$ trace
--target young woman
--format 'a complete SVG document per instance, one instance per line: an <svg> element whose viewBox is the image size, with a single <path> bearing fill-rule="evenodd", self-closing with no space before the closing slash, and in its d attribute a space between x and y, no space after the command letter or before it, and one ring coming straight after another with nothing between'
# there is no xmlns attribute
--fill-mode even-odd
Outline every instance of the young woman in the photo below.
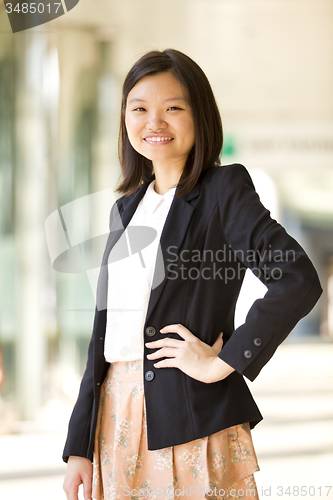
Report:
<svg viewBox="0 0 333 500"><path fill-rule="evenodd" d="M120 133L120 157L123 179L117 191L124 195L113 205L110 220L110 233L100 270L94 326L89 348L87 365L70 422L63 458L68 464L64 487L68 500L77 500L79 485L83 483L84 499L153 498L175 499L183 497L221 499L258 498L253 472L259 470L250 431L262 418L243 377L253 381L298 321L312 309L322 292L316 271L302 248L271 216L261 203L246 169L240 164L220 166L219 158L222 147L222 127L219 112L208 80L196 63L178 50L150 51L135 63L124 81ZM253 303L244 324L235 330L233 322L236 301L247 268L251 269L269 289L264 298Z"/></svg>

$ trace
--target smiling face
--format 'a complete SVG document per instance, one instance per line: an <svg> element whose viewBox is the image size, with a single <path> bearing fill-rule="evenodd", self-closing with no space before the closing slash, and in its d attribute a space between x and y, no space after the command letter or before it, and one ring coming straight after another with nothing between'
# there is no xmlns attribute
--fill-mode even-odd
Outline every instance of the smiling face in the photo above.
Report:
<svg viewBox="0 0 333 500"><path fill-rule="evenodd" d="M129 140L133 148L139 153L153 162L153 167L169 165L184 167L188 155L194 145L195 137L194 125L192 113L189 103L182 87L176 78L171 73L166 72L141 78L128 94L125 113L125 122Z"/></svg>

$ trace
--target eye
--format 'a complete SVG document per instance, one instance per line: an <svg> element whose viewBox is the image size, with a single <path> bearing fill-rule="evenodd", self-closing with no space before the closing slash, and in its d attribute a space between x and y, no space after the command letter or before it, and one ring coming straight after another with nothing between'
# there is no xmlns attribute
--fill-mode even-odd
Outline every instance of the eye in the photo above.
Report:
<svg viewBox="0 0 333 500"><path fill-rule="evenodd" d="M176 110L180 110L182 109L176 106L172 106L167 109L173 111Z"/></svg>
<svg viewBox="0 0 333 500"><path fill-rule="evenodd" d="M145 108L141 107L139 107L132 110L135 111L139 111L137 112L145 111Z"/></svg>

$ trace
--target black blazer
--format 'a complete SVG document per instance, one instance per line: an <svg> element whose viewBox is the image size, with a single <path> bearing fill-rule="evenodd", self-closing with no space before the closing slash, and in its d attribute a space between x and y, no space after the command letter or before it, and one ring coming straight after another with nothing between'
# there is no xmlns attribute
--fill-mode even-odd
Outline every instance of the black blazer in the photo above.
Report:
<svg viewBox="0 0 333 500"><path fill-rule="evenodd" d="M143 334L146 342L163 338L158 330L169 324L181 323L203 341L212 345L220 333L224 331L224 344L219 356L236 370L224 380L209 384L195 380L176 368L156 369L146 355L153 350L144 350L144 373L151 371L155 376L144 378L144 387L147 415L148 449L153 450L180 444L212 434L230 426L246 422L253 428L262 418L243 377L253 381L281 343L300 319L312 309L322 292L317 274L305 251L271 216L261 203L246 168L239 164L211 168L203 172L194 188L184 196L173 199L160 240L163 258L158 253L156 269L164 262L165 278L157 287L152 286ZM92 458L100 389L109 365L104 358L104 342L106 323L106 306L101 305L105 300L107 285L107 261L110 251L131 219L153 176L132 195L118 199L111 211L109 237L104 254L98 285L97 302L92 336L89 347L87 365L81 384L78 398L70 420L68 434L63 454L64 462L71 455ZM252 305L244 324L234 330L234 310L246 269L250 268L268 288L266 295ZM180 339L177 333L167 335Z"/></svg>

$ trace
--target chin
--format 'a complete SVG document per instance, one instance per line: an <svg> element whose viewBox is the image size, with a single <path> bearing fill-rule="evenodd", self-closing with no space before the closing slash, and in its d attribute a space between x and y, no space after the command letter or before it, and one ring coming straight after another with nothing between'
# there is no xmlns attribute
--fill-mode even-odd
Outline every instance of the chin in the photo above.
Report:
<svg viewBox="0 0 333 500"><path fill-rule="evenodd" d="M151 154L144 152L140 152L140 154L149 160L153 162L156 161L167 161L172 159L173 157L160 154Z"/></svg>

